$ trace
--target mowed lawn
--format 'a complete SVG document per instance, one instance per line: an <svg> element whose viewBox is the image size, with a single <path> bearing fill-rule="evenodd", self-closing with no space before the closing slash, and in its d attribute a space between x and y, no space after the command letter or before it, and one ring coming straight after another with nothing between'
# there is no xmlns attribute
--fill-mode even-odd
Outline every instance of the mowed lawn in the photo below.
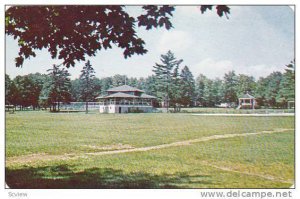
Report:
<svg viewBox="0 0 300 199"><path fill-rule="evenodd" d="M293 185L294 177L294 117L244 117L198 116L186 114L112 114L56 113L27 111L14 114L6 114L6 183L13 188L286 188ZM98 152L123 150L155 146L188 140L204 138L215 135L242 134L264 132L273 130L273 133L266 133L262 134L211 140L151 150L101 155L97 155ZM58 158L50 159L42 159L51 155ZM63 158L65 154L74 158ZM275 132L279 129L284 129L284 132ZM30 161L31 156L39 158Z"/></svg>

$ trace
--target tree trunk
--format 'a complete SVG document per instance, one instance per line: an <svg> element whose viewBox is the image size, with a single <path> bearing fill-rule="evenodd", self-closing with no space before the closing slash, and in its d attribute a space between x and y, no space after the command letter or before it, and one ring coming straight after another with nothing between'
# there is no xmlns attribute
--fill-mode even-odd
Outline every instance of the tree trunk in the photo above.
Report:
<svg viewBox="0 0 300 199"><path fill-rule="evenodd" d="M88 101L86 101L86 115L88 112Z"/></svg>

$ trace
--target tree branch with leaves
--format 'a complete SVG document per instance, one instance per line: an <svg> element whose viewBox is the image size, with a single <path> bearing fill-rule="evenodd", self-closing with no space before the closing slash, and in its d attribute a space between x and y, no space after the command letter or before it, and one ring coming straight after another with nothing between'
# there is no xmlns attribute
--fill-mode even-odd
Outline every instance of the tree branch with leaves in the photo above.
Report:
<svg viewBox="0 0 300 199"><path fill-rule="evenodd" d="M144 27L148 30L155 28L163 27L168 30L173 27L171 20L176 6L164 5L159 6L153 5L146 5L141 7L144 13L136 17L129 14L126 10L126 6L118 5L86 6L80 5L67 5L63 6L12 6L7 9L5 13L5 33L11 36L18 41L19 49L18 57L15 58L16 67L21 67L26 59L36 56L36 50L47 49L53 59L57 58L63 60L63 63L66 67L75 66L75 61L85 61L87 56L95 56L99 51L110 49L114 45L123 50L123 54L125 58L131 57L133 54L142 55L146 53L145 42L142 38L137 35L137 27ZM221 17L230 13L229 7L222 5L213 6L209 5L199 6L202 13L215 7L217 14Z"/></svg>

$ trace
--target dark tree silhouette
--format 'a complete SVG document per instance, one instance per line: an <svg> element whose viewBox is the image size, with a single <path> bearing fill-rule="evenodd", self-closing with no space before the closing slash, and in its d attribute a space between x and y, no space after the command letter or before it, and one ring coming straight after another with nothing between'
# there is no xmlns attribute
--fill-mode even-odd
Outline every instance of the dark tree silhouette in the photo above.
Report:
<svg viewBox="0 0 300 199"><path fill-rule="evenodd" d="M135 54L141 55L146 53L145 42L136 34L136 27L144 27L148 30L159 27L172 28L172 24L170 20L176 7L167 5L158 6L150 5L142 6L142 10L146 13L136 17L129 15L126 11L125 6L119 5L90 6L74 5L66 6L12 6L7 9L5 13L5 33L12 36L18 41L19 49L19 54L15 60L17 68L23 65L24 59L36 56L35 50L47 49L53 58L63 59L63 64L67 67L74 66L76 61L84 61L86 56L95 56L98 51L108 49L115 45L119 48L123 49L123 54L125 58L129 57ZM215 6L217 13L220 17L229 13L229 6ZM211 10L213 6L199 6L203 14L207 9Z"/></svg>

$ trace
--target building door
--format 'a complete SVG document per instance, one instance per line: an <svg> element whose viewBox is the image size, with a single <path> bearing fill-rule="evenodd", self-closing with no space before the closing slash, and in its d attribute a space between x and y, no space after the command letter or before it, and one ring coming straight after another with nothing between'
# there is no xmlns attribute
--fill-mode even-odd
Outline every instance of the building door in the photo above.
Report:
<svg viewBox="0 0 300 199"><path fill-rule="evenodd" d="M121 107L119 107L119 113L121 113Z"/></svg>

